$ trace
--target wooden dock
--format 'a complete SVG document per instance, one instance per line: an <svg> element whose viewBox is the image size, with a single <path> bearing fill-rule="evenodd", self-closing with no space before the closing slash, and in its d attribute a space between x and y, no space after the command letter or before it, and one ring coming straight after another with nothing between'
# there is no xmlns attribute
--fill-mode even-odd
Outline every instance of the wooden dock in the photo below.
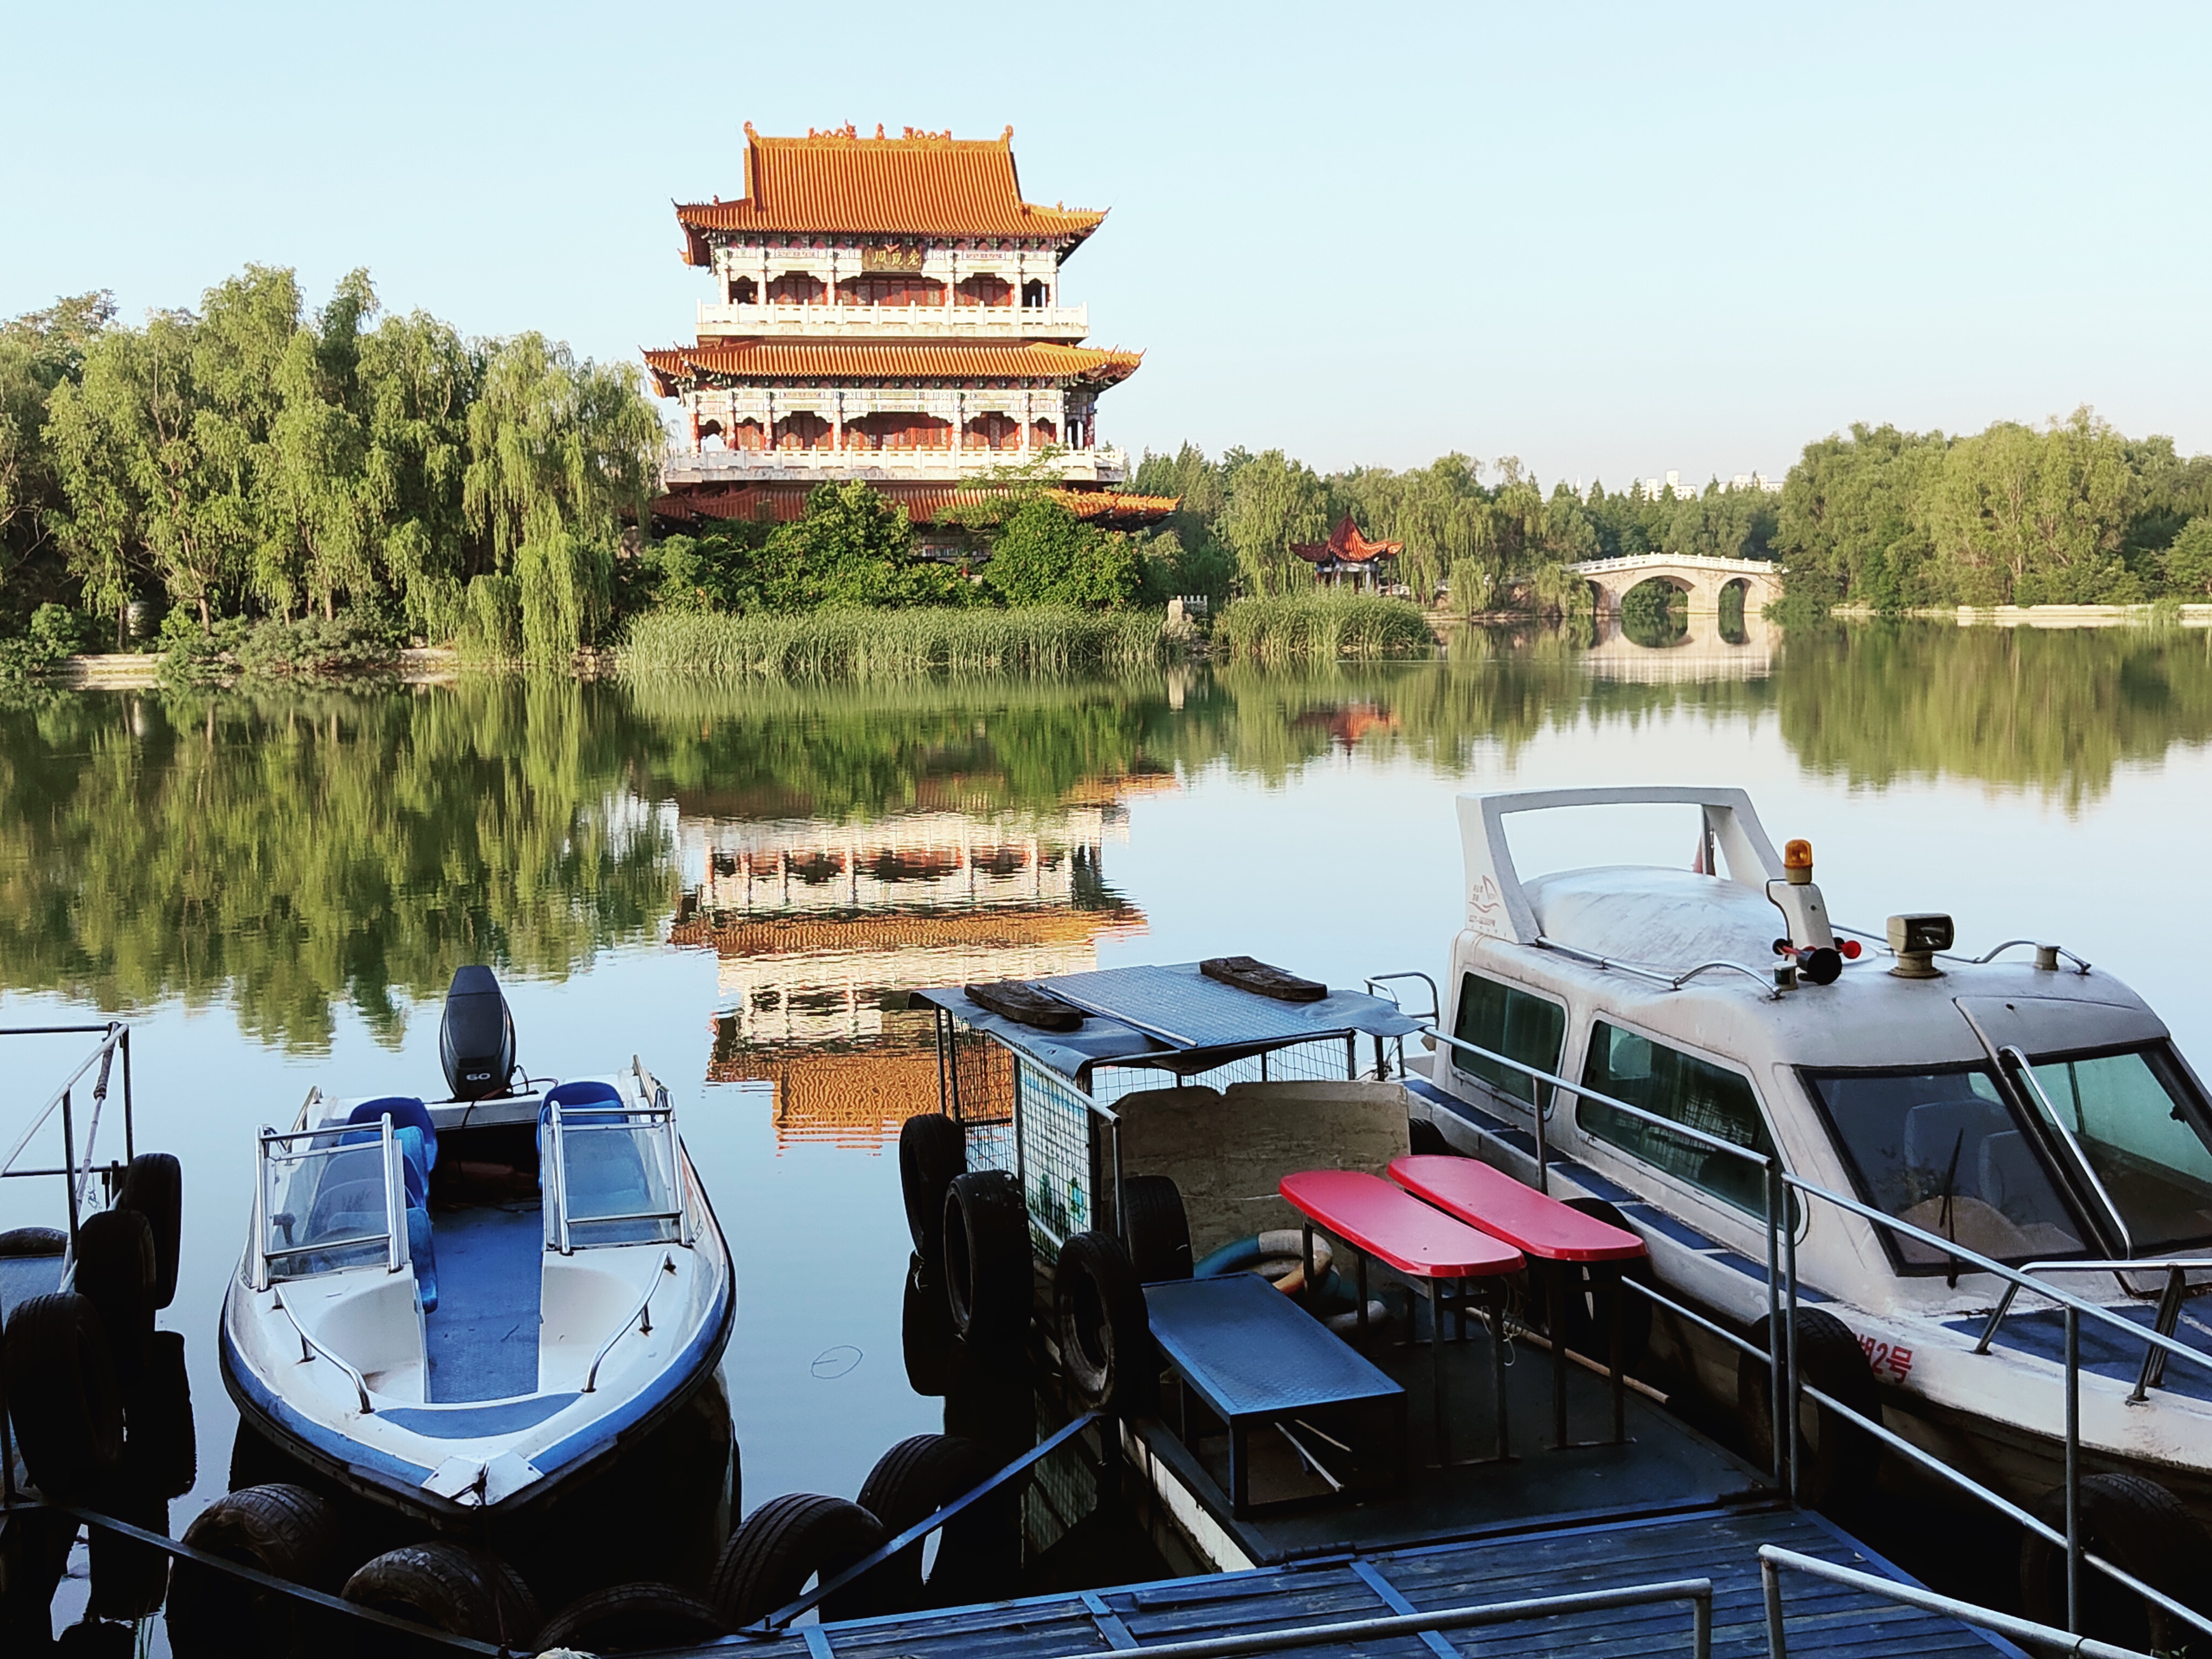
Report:
<svg viewBox="0 0 2212 1659"><path fill-rule="evenodd" d="M1455 1542L1310 1559L1243 1571L798 1629L774 1641L739 1637L685 1652L700 1659L740 1651L769 1659L1050 1659L1459 1607L1698 1577L1713 1582L1712 1654L1748 1659L1768 1652L1757 1549L1770 1543L1905 1583L1912 1582L1814 1513L1764 1503L1493 1535ZM1568 1655L1593 1659L1692 1652L1691 1609L1680 1602L1561 1615L1443 1635L1355 1638L1299 1652L1380 1659L1451 1659L1451 1656ZM1898 1659L2018 1653L2008 1643L1863 1591L1806 1580L1790 1584L1785 1607L1790 1654L1844 1659Z"/></svg>

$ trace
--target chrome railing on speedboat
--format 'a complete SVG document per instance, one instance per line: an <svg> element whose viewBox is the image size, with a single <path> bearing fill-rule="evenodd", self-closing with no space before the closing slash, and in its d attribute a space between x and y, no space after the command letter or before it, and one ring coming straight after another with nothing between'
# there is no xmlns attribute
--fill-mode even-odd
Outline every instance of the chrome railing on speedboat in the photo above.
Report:
<svg viewBox="0 0 2212 1659"><path fill-rule="evenodd" d="M643 1295L599 1349L589 1368L580 1392L588 1394L595 1391L596 1377L601 1364L633 1322L637 1322L640 1335L650 1335L652 1328L649 1310L651 1301L664 1275L672 1276L678 1272L672 1255L664 1255L663 1261L651 1277Z"/></svg>
<svg viewBox="0 0 2212 1659"><path fill-rule="evenodd" d="M571 1103L549 1102L544 1108L545 1139L540 1163L548 1244L565 1255L595 1243L676 1243L689 1249L696 1237L674 1115L665 1089L654 1089L654 1104L640 1105L607 1100ZM599 1212L580 1212L572 1188L571 1139L587 1136L622 1137L637 1162L635 1190L643 1202L623 1209ZM599 1229L619 1224L652 1224L671 1229L671 1237L641 1238L576 1237L576 1228ZM652 1202L657 1194L667 1200L656 1207Z"/></svg>

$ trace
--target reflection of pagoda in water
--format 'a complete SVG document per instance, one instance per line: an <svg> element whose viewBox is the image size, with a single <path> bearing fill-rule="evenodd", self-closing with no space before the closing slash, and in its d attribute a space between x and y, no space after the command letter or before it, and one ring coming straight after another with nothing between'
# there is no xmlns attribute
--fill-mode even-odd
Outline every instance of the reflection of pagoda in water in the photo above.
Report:
<svg viewBox="0 0 2212 1659"><path fill-rule="evenodd" d="M690 818L683 830L685 866L696 881L683 896L670 942L716 949L723 1012L718 1015L709 1080L773 1082L779 1141L821 1139L875 1146L894 1135L906 1115L936 1099L936 1061L929 1017L904 1012L905 993L921 986L1051 975L1096 967L1098 940L1142 932L1145 918L1104 887L1100 854L1106 841L1127 839L1122 795L1144 787L1172 787L1172 776L1144 775L1082 789L1054 811L920 811L865 823Z"/></svg>

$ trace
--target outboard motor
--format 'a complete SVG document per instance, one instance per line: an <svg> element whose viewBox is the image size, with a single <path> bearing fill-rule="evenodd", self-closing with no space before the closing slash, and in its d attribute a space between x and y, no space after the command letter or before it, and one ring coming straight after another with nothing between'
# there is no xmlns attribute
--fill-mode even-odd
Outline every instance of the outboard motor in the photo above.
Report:
<svg viewBox="0 0 2212 1659"><path fill-rule="evenodd" d="M476 1100L506 1093L515 1061L515 1034L511 1012L490 969L480 964L458 968L446 998L440 1041L442 1067L453 1099Z"/></svg>

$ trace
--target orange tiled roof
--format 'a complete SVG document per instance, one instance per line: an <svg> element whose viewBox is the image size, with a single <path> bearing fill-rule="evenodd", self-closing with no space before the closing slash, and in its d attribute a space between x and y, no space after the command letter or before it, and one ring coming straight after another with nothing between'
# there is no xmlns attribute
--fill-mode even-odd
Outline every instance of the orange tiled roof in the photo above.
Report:
<svg viewBox="0 0 2212 1659"><path fill-rule="evenodd" d="M962 140L908 128L901 137L861 137L853 127L799 137L763 137L746 124L745 197L738 201L678 204L676 213L686 236L686 263L708 264L716 234L848 234L1050 240L1073 248L1102 222L1105 212L1038 206L1021 200L1009 126L998 140Z"/></svg>
<svg viewBox="0 0 2212 1659"><path fill-rule="evenodd" d="M1402 543L1393 541L1370 542L1358 529L1351 514L1347 512L1324 543L1291 544L1290 551L1310 562L1368 563L1380 557L1395 556L1402 551Z"/></svg>
<svg viewBox="0 0 2212 1659"><path fill-rule="evenodd" d="M1012 380L1082 385L1103 389L1127 378L1140 366L1143 353L1100 349L1044 342L1000 343L823 342L758 340L647 350L643 355L662 396L673 395L672 386L705 377L720 380L793 380L818 381Z"/></svg>
<svg viewBox="0 0 2212 1659"><path fill-rule="evenodd" d="M712 486L687 489L660 496L651 504L650 515L673 522L690 522L699 519L795 520L802 515L811 486L804 483L780 483L765 485ZM1079 518L1116 528L1143 528L1159 523L1178 509L1180 496L1149 496L1103 490L1054 489L1047 493ZM952 507L976 504L1007 492L1001 489L891 483L872 483L879 492L906 508L912 521L927 522Z"/></svg>

